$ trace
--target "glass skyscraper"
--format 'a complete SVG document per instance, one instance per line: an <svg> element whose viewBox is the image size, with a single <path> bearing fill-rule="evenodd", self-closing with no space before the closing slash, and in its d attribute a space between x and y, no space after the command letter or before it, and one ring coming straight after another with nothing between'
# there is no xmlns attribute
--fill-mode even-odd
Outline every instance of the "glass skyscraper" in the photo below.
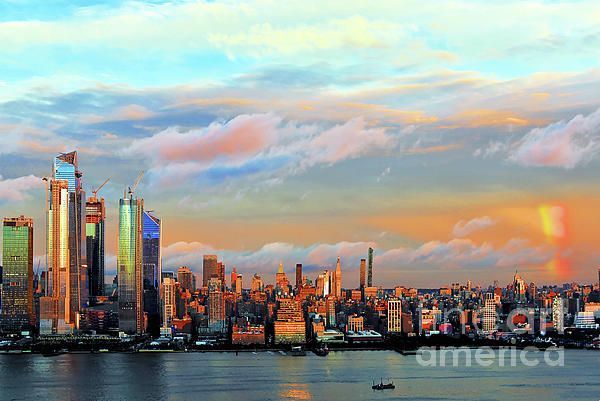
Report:
<svg viewBox="0 0 600 401"><path fill-rule="evenodd" d="M3 253L2 260L3 264L2 307L0 318L0 325L5 332L18 332L24 329L29 330L35 326L35 315L33 309L33 219L21 216L16 218L5 218L3 224Z"/></svg>
<svg viewBox="0 0 600 401"><path fill-rule="evenodd" d="M119 330L132 334L142 334L144 326L142 266L143 258L143 199L136 199L130 191L129 196L119 201L119 226L117 267L118 281L119 325Z"/></svg>
<svg viewBox="0 0 600 401"><path fill-rule="evenodd" d="M40 328L41 332L66 333L76 327L79 310L88 301L83 298L80 284L81 272L83 225L82 201L85 197L85 193L82 189L81 178L82 174L78 168L77 151L67 153L61 153L53 159L52 177L49 181L48 196L47 224L48 294L41 301L41 317Z"/></svg>
<svg viewBox="0 0 600 401"><path fill-rule="evenodd" d="M144 312L146 312L148 317L148 331L153 335L158 335L160 331L160 285L162 272L161 255L161 220L150 211L144 211L143 215L143 306Z"/></svg>
<svg viewBox="0 0 600 401"><path fill-rule="evenodd" d="M105 246L105 207L104 198L99 199L94 196L89 198L86 204L86 251L89 287L89 295L93 298L104 295L104 280L105 258L104 252Z"/></svg>

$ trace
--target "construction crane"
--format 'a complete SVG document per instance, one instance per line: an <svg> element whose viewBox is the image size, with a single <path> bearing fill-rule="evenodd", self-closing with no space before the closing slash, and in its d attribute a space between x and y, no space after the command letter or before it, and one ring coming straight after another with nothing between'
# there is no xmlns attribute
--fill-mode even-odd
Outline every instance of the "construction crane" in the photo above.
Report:
<svg viewBox="0 0 600 401"><path fill-rule="evenodd" d="M142 170L139 174L132 187L130 187L128 192L131 197L134 193L141 179L144 174L144 170Z"/></svg>
<svg viewBox="0 0 600 401"><path fill-rule="evenodd" d="M92 190L93 196L93 198L97 198L97 194L100 190L112 177L112 176L108 178L97 188L98 189Z"/></svg>

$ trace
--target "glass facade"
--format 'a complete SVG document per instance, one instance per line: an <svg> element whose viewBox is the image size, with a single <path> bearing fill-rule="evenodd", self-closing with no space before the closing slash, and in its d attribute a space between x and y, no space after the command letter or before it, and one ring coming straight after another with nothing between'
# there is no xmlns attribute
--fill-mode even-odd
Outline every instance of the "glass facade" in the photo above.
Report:
<svg viewBox="0 0 600 401"><path fill-rule="evenodd" d="M151 334L158 335L160 331L160 286L162 270L161 259L161 220L150 211L143 211L143 300L144 310L147 314L148 320L148 329Z"/></svg>
<svg viewBox="0 0 600 401"><path fill-rule="evenodd" d="M89 293L90 297L104 296L104 280L105 258L104 252L105 246L105 230L104 226L105 222L105 206L103 198L99 200L95 197L91 197L86 203L86 252L88 271Z"/></svg>
<svg viewBox="0 0 600 401"><path fill-rule="evenodd" d="M143 330L143 294L142 271L143 249L142 243L143 225L143 200L135 198L130 194L130 198L121 199L119 203L119 221L118 254L117 262L118 268L119 329L127 333L141 334Z"/></svg>
<svg viewBox="0 0 600 401"><path fill-rule="evenodd" d="M33 219L21 216L17 218L5 218L3 224L3 253L2 260L3 264L2 307L0 318L1 327L4 332L18 332L24 329L28 330L35 326L35 315L33 309Z"/></svg>

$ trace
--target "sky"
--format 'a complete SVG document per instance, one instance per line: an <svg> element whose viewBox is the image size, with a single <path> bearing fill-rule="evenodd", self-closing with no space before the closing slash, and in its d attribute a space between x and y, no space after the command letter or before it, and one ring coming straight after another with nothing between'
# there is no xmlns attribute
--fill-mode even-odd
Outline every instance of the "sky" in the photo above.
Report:
<svg viewBox="0 0 600 401"><path fill-rule="evenodd" d="M174 270L183 264L200 273L203 253L217 253L229 270L235 265L247 280L257 271L270 283L281 260L290 276L296 263L304 263L306 275L313 280L321 269L331 269L340 255L345 287L357 286L359 265L369 246L375 248L374 285L431 288L467 280L486 286L496 279L504 286L518 270L525 280L541 284L595 281L600 263L600 3L596 1L324 1L128 1L6 0L0 3L0 216L28 215L34 218L36 263L45 264L43 176L50 174L52 158L59 152L77 150L87 193L112 176L100 193L107 201L107 277L116 273L116 208L125 188L146 171L136 192L163 221L163 270Z"/></svg>

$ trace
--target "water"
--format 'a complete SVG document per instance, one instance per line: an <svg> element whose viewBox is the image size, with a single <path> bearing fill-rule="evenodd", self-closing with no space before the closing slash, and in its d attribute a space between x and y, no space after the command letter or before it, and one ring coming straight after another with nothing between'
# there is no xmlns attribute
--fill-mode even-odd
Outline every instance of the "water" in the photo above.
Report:
<svg viewBox="0 0 600 401"><path fill-rule="evenodd" d="M0 400L208 400L322 400L337 401L366 400L566 400L598 400L600 396L600 353L591 351L566 350L564 367L550 367L544 364L532 368L522 365L501 367L496 363L489 367L465 366L464 361L457 367L423 367L418 364L415 356L405 356L389 351L332 352L325 358L314 356L311 352L305 357L286 356L276 353L199 353L167 354L69 354L47 358L37 355L0 355ZM372 378L392 378L397 389L374 393L370 388Z"/></svg>

